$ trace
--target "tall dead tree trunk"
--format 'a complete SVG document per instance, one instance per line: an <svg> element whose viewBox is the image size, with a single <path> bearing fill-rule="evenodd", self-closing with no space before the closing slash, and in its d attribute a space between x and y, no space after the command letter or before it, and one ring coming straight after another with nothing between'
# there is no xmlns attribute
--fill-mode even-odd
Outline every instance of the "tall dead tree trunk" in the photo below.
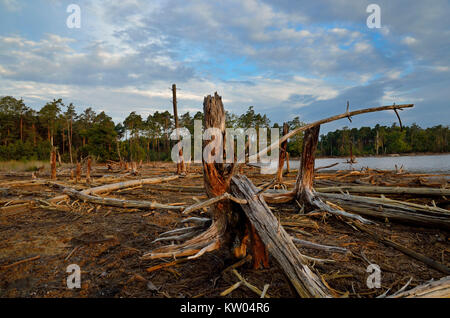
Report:
<svg viewBox="0 0 450 318"><path fill-rule="evenodd" d="M335 209L323 202L313 189L314 174L315 158L315 154L317 147L320 129L320 124L304 130L304 139L301 160L294 192L297 200L299 202L304 206L305 212L316 208L334 214L361 221L363 223L368 224L374 223L358 215Z"/></svg>
<svg viewBox="0 0 450 318"><path fill-rule="evenodd" d="M287 139L280 144L278 168L276 178L277 183L282 183L283 181L283 171L285 162L287 158ZM283 123L283 136L288 134L288 130L289 128L287 123Z"/></svg>
<svg viewBox="0 0 450 318"><path fill-rule="evenodd" d="M172 84L173 102L174 119L175 123L176 133L177 140L180 140L180 136L178 131L179 127L177 108L176 85L176 84ZM182 147L179 147L178 152L178 154L180 159L179 163L177 160L177 174L184 174L186 173L186 169L183 157L183 151Z"/></svg>

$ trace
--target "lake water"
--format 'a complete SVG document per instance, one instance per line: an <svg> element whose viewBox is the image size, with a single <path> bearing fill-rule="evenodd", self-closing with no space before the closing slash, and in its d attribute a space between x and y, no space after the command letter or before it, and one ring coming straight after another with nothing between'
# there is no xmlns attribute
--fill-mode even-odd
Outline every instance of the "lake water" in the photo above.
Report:
<svg viewBox="0 0 450 318"><path fill-rule="evenodd" d="M357 164L347 164L347 158L324 158L316 159L315 166L317 168L330 165L336 162L340 164L322 171L331 170L359 170L366 167L383 170L395 170L395 164L399 168L403 166L404 171L412 172L446 174L450 174L450 154L445 154L441 155L422 155L418 156L378 157L356 157ZM290 160L290 169L298 169L299 165L299 160ZM273 167L277 167L276 163Z"/></svg>

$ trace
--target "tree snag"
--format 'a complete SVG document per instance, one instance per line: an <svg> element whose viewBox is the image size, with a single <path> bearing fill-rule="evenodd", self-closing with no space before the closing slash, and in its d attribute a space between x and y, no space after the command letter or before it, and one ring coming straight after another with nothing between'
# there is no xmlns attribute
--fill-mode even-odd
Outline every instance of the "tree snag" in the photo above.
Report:
<svg viewBox="0 0 450 318"><path fill-rule="evenodd" d="M56 180L56 153L55 149L52 149L51 156L51 178L52 180Z"/></svg>
<svg viewBox="0 0 450 318"><path fill-rule="evenodd" d="M81 179L81 165L78 161L76 167L76 183L79 183Z"/></svg>
<svg viewBox="0 0 450 318"><path fill-rule="evenodd" d="M276 180L278 184L282 184L283 182L283 170L285 162L287 160L287 140L284 141L280 143L279 157L278 168L276 178ZM287 123L283 123L283 136L288 134L288 130L289 128Z"/></svg>
<svg viewBox="0 0 450 318"><path fill-rule="evenodd" d="M89 157L87 161L86 179L86 183L90 184L91 182L91 167L92 161L91 163L91 158Z"/></svg>
<svg viewBox="0 0 450 318"><path fill-rule="evenodd" d="M145 258L175 257L188 256L195 258L223 246L237 257L245 257L248 249L253 257L254 267L268 266L268 255L265 247L254 228L245 217L239 205L227 199L216 202L210 206L211 223L206 231L182 244L163 247L155 250L143 256ZM224 163L225 153L222 152L225 141L225 112L221 98L216 92L214 96L208 95L204 100L204 129L213 128L217 129L210 139L203 142L204 153L203 160L203 174L205 190L209 198L214 198L230 192L230 184L234 165L228 165ZM220 153L215 153L219 149Z"/></svg>
<svg viewBox="0 0 450 318"><path fill-rule="evenodd" d="M320 129L320 125L317 125L305 130L301 160L294 192L297 201L303 204L305 211L308 211L317 208L332 214L343 216L349 218L358 220L366 224L374 223L358 215L335 209L322 201L313 188L315 159L315 154L317 147Z"/></svg>
<svg viewBox="0 0 450 318"><path fill-rule="evenodd" d="M179 132L178 133L179 126L177 108L176 86L176 85L177 84L173 84L172 86L173 100L173 105L174 117L176 133L177 140L179 140L180 139ZM183 150L181 146L179 146L179 149L178 154L180 159L181 159L179 163L177 160L177 174L186 174L186 169L183 157Z"/></svg>
<svg viewBox="0 0 450 318"><path fill-rule="evenodd" d="M314 171L315 161L315 154L317 147L320 129L320 125L312 127L304 132L304 139L299 171L298 172L297 180L295 188L297 200L304 204L309 205L308 208L310 208L311 202L310 204L309 199L313 190Z"/></svg>

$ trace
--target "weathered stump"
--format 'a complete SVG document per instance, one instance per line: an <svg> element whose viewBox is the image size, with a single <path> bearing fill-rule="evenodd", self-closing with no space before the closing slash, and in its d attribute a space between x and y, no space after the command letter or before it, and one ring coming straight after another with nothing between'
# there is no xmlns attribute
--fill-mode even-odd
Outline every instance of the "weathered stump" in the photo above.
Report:
<svg viewBox="0 0 450 318"><path fill-rule="evenodd" d="M315 158L320 129L320 125L317 125L305 130L301 160L295 187L295 196L298 202L303 205L305 211L309 211L316 208L329 213L346 217L351 219L355 219L366 224L374 223L358 215L335 209L323 202L317 193L313 189Z"/></svg>
<svg viewBox="0 0 450 318"><path fill-rule="evenodd" d="M52 180L56 180L56 151L53 149L51 153L51 178Z"/></svg>
<svg viewBox="0 0 450 318"><path fill-rule="evenodd" d="M312 196L314 176L315 154L317 147L320 129L320 125L312 127L304 132L304 137L302 154L297 179L295 190L296 192L296 196L298 201L311 207L311 203L310 201Z"/></svg>
<svg viewBox="0 0 450 318"><path fill-rule="evenodd" d="M81 165L78 161L76 167L76 183L79 183L81 179Z"/></svg>
<svg viewBox="0 0 450 318"><path fill-rule="evenodd" d="M86 177L86 183L90 184L91 182L91 167L92 163L91 158L88 158L87 162Z"/></svg>

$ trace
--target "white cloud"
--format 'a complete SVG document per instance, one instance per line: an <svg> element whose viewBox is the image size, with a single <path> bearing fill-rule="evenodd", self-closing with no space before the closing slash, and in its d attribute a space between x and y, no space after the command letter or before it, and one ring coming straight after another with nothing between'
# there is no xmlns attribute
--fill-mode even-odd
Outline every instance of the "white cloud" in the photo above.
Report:
<svg viewBox="0 0 450 318"><path fill-rule="evenodd" d="M0 0L0 4L4 7L9 11L20 11L22 8L22 4L17 0Z"/></svg>
<svg viewBox="0 0 450 318"><path fill-rule="evenodd" d="M407 36L402 39L402 43L403 43L407 45L413 45L417 43L417 41L414 37L408 36Z"/></svg>

